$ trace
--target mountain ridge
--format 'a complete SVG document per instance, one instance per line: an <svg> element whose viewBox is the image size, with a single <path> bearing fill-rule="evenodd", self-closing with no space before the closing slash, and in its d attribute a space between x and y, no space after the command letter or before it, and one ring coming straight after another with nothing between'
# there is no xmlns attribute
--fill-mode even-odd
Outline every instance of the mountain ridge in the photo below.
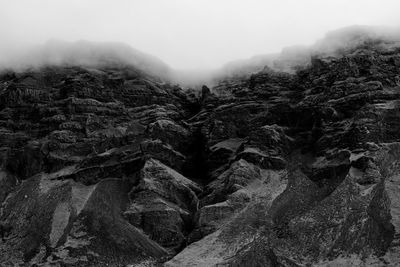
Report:
<svg viewBox="0 0 400 267"><path fill-rule="evenodd" d="M42 45L38 45L30 49L4 57L0 63L3 69L8 68L12 70L21 71L31 68L49 66L60 66L64 65L98 67L125 65L136 68L146 74L150 75L161 81L179 84L185 87L200 87L204 84L211 86L216 85L217 81L234 77L245 78L263 69L266 66L275 70L292 73L298 69L310 64L312 56L322 54L339 56L341 50L345 54L345 50L369 41L399 44L400 40L400 28L355 25L328 32L325 36L309 46L300 45L285 47L278 53L253 56L248 59L240 59L225 63L222 67L211 70L178 70L171 67L156 57L142 52L124 43L110 42L93 42L82 40L71 42L54 39Z"/></svg>

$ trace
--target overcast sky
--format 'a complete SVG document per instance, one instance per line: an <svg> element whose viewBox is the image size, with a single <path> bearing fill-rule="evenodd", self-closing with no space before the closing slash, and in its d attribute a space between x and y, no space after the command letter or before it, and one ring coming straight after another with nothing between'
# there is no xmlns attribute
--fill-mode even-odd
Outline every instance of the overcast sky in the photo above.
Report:
<svg viewBox="0 0 400 267"><path fill-rule="evenodd" d="M310 44L322 37L327 31L350 25L377 25L400 26L400 0L215 0L0 0L0 56L6 49L28 43L42 43L49 39L105 41L125 42L142 51L157 56L171 66L180 69L214 68L234 59L245 58L258 54L263 54L280 51L282 47L299 44Z"/></svg>

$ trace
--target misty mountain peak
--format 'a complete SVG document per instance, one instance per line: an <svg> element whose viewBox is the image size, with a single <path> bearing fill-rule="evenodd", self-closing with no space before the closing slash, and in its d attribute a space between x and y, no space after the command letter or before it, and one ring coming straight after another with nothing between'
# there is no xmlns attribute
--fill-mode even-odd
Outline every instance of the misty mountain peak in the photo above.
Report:
<svg viewBox="0 0 400 267"><path fill-rule="evenodd" d="M56 66L76 66L99 67L117 67L128 66L133 67L148 74L164 79L169 76L170 69L166 64L159 59L151 55L139 51L124 43L112 42L94 42L83 40L72 42L56 39L52 39L41 45L37 45L23 52L4 58L1 65L17 70L22 70L33 67Z"/></svg>

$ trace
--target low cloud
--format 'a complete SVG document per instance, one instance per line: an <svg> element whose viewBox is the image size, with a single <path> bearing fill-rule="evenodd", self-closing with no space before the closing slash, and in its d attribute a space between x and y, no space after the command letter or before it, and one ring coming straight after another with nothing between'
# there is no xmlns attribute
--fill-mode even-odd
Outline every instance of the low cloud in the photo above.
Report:
<svg viewBox="0 0 400 267"><path fill-rule="evenodd" d="M386 27L360 26L351 26L326 33L324 38L309 46L293 46L284 48L278 53L254 56L248 59L235 60L227 63L222 68L191 70L175 70L156 57L142 52L126 44L110 42L95 42L85 41L69 42L58 40L51 40L42 45L29 46L10 49L0 57L0 69L18 71L24 71L31 68L40 68L46 66L74 66L97 67L119 67L130 66L147 75L165 82L177 83L186 87L196 87L205 84L212 86L219 80L235 77L246 77L267 67L276 71L293 72L297 69L306 66L311 62L311 58L316 55L333 56L340 56L352 49L364 45L400 46L400 28Z"/></svg>

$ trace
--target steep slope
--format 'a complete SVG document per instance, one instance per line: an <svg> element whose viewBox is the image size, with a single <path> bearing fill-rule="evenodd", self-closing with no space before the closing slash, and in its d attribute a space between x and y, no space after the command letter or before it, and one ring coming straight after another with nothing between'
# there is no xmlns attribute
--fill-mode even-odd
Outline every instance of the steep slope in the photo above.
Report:
<svg viewBox="0 0 400 267"><path fill-rule="evenodd" d="M204 86L198 96L158 81L133 67L121 66L48 66L25 72L3 72L0 79L0 266L127 266L319 266L399 266L400 206L400 134L400 48L396 42L384 40L380 42L364 42L335 55L316 54L308 64L292 74L266 69L250 77L225 80L211 90Z"/></svg>

